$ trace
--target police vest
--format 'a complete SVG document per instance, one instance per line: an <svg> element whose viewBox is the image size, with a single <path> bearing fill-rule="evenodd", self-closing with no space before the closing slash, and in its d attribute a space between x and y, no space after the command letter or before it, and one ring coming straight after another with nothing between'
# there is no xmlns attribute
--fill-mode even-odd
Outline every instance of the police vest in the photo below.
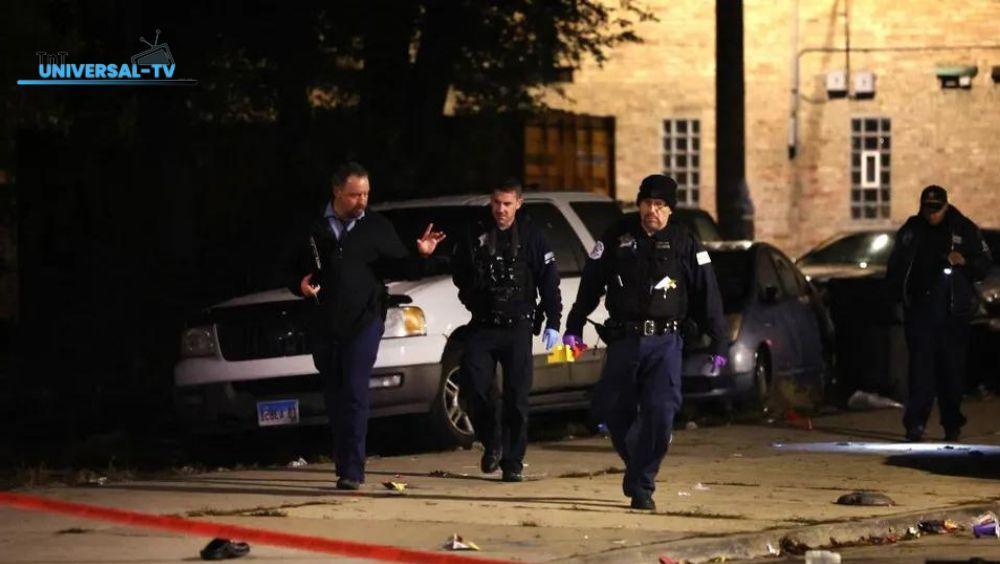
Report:
<svg viewBox="0 0 1000 564"><path fill-rule="evenodd" d="M499 231L495 226L479 236L474 256L474 262L477 274L476 279L476 290L487 294L492 312L505 312L513 306L527 302L534 304L534 286L527 254L521 244L521 235L519 227L515 224L510 230L510 244L504 249L499 249L498 243Z"/></svg>
<svg viewBox="0 0 1000 564"><path fill-rule="evenodd" d="M675 242L650 238L638 242L632 233L626 231L616 239L613 254L613 271L608 282L607 307L612 316L622 320L655 319L681 319L686 315L687 293L685 271Z"/></svg>

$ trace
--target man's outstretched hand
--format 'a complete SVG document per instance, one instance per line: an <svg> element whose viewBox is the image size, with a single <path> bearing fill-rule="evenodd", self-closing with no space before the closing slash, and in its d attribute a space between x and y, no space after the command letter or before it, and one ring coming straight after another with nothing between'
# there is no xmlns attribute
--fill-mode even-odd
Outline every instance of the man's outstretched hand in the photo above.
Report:
<svg viewBox="0 0 1000 564"><path fill-rule="evenodd" d="M446 234L441 231L433 231L433 223L430 223L421 237L417 241L417 249L419 254L424 257L430 256L435 250L437 245L446 238Z"/></svg>

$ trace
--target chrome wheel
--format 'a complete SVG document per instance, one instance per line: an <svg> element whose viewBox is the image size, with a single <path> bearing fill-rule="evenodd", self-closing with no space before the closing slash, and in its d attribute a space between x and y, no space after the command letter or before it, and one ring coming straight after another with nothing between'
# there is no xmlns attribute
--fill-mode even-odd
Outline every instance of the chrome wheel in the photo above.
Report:
<svg viewBox="0 0 1000 564"><path fill-rule="evenodd" d="M461 404L459 394L460 388L457 382L458 368L454 368L448 375L443 387L443 401L449 424L454 428L457 433L471 436L474 432L471 420Z"/></svg>

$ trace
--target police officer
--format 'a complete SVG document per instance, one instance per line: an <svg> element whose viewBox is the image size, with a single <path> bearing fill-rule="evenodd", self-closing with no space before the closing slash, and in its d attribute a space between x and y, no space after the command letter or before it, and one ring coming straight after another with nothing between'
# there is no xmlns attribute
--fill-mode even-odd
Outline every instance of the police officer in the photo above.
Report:
<svg viewBox="0 0 1000 564"><path fill-rule="evenodd" d="M325 383L325 402L334 437L337 489L357 490L364 480L365 446L369 408L369 383L384 327L387 294L384 278L416 278L433 272L431 261L410 257L391 224L382 216L366 209L370 189L368 173L359 163L346 163L333 176L331 197L322 217L315 220L308 228L308 241L303 244L293 271L294 280L288 287L295 293L317 303L308 331L315 365ZM428 257L445 237L444 233L434 231L431 223L416 244L421 257Z"/></svg>
<svg viewBox="0 0 1000 564"><path fill-rule="evenodd" d="M456 246L453 262L453 280L459 291L459 299L472 315L461 361L461 371L465 378L462 388L477 437L484 447L480 468L486 474L501 468L503 482L521 482L527 440L528 398L532 386L533 362L531 341L537 294L541 294L541 308L545 315L545 328L542 339L547 350L558 343L562 308L557 267L554 253L549 247L541 231L521 209L523 202L521 185L510 179L492 192L488 212L470 225L468 233ZM502 388L499 398L495 379L498 360L503 369Z"/></svg>
<svg viewBox="0 0 1000 564"><path fill-rule="evenodd" d="M934 400L937 396L946 441L957 441L966 420L960 409L963 386L964 363L970 335L970 321L980 305L973 282L984 278L991 263L991 256L978 227L948 202L946 189L931 184L921 192L919 213L909 218L896 234L894 247L889 259L886 276L890 295L903 303L905 333L909 352L909 386L903 421L907 441L921 441Z"/></svg>
<svg viewBox="0 0 1000 564"><path fill-rule="evenodd" d="M631 499L631 508L653 510L654 479L670 442L674 415L681 405L681 357L683 345L679 329L686 317L691 315L713 340L711 362L715 370L725 365L727 344L721 298L709 256L696 238L682 226L668 221L677 200L677 183L665 175L651 175L642 180L638 194L639 213L625 215L599 239L585 266L575 303L568 316L563 342L571 347L580 344L584 322L605 292L609 319L599 333L608 346L605 365L594 395L594 412L606 421L614 447L626 465L622 491Z"/></svg>

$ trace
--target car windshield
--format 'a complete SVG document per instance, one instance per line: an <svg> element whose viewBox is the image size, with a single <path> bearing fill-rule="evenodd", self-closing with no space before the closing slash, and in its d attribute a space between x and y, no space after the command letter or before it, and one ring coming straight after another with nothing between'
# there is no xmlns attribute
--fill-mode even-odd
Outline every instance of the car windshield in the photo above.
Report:
<svg viewBox="0 0 1000 564"><path fill-rule="evenodd" d="M797 262L801 266L840 265L847 264L858 265L864 267L886 265L892 248L893 238L892 234L888 232L870 232L853 234L842 237L828 243L808 253Z"/></svg>
<svg viewBox="0 0 1000 564"><path fill-rule="evenodd" d="M593 201L591 202L572 202L570 205L583 222L591 235L595 240L599 239L605 232L609 228L622 216L622 211L616 202L610 201Z"/></svg>
<svg viewBox="0 0 1000 564"><path fill-rule="evenodd" d="M709 214L703 210L688 208L677 208L671 213L670 222L679 223L685 226L691 231L702 241L720 241L723 239L715 222Z"/></svg>
<svg viewBox="0 0 1000 564"><path fill-rule="evenodd" d="M717 278L722 299L724 312L728 314L742 311L752 288L753 272L753 266L752 253L747 250L727 250L725 251L710 251L713 269Z"/></svg>
<svg viewBox="0 0 1000 564"><path fill-rule="evenodd" d="M434 230L442 231L454 241L458 240L462 231L479 208L464 206L435 206L429 207L396 208L384 210L379 212L391 222L404 245L411 253L416 253L416 241L423 233L429 223L434 223ZM436 249L433 256L447 259L450 255L452 247L449 240ZM450 273L450 269L446 264L442 264L442 269Z"/></svg>

